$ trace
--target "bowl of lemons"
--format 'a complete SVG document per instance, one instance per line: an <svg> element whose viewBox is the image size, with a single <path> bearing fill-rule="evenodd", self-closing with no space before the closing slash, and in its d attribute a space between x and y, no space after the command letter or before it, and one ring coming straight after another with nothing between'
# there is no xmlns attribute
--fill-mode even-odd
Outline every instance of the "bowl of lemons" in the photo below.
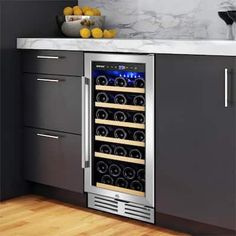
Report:
<svg viewBox="0 0 236 236"><path fill-rule="evenodd" d="M116 34L115 30L104 29L105 20L105 16L102 16L100 9L87 6L80 7L79 5L72 7L65 7L63 11L63 15L60 15L56 17L59 28L63 34L65 36L69 37L96 38L114 38Z"/></svg>

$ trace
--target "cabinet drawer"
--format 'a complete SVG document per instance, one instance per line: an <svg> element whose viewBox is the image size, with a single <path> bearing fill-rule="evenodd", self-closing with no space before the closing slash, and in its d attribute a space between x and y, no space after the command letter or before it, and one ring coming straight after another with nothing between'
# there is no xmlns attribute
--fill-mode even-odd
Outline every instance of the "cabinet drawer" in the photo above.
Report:
<svg viewBox="0 0 236 236"><path fill-rule="evenodd" d="M66 75L79 76L83 75L83 53L81 52L58 51L39 50L34 50L30 51L27 51L23 52L23 72L36 73L52 74L61 75Z"/></svg>
<svg viewBox="0 0 236 236"><path fill-rule="evenodd" d="M24 130L24 169L25 177L27 180L47 185L82 193L83 191L83 170L81 167L81 136L57 132L48 131L36 129L26 128Z"/></svg>
<svg viewBox="0 0 236 236"><path fill-rule="evenodd" d="M80 134L81 132L81 78L79 77L43 75L41 74L24 74L23 78L24 96L24 125L39 128L61 131Z"/></svg>

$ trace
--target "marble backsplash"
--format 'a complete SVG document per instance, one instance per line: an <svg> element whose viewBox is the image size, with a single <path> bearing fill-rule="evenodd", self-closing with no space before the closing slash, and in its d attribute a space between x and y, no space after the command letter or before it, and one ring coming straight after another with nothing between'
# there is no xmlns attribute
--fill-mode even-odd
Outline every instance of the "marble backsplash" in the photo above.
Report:
<svg viewBox="0 0 236 236"><path fill-rule="evenodd" d="M118 30L118 37L131 38L139 38L180 39L226 39L226 24L218 16L217 12L221 9L227 8L229 7L236 10L236 0L137 0L133 1L127 0L79 0L79 5L90 5L102 9L103 15L106 15L106 27L117 28Z"/></svg>

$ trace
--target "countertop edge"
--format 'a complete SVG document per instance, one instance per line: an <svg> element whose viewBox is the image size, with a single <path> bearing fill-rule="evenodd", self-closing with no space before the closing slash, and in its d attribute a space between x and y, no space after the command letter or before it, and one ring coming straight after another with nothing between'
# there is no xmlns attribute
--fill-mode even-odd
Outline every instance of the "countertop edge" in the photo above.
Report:
<svg viewBox="0 0 236 236"><path fill-rule="evenodd" d="M151 53L160 54L174 54L191 55L232 56L236 56L236 41L218 40L170 40L148 39L83 39L61 38L17 38L17 49L32 50L54 50L77 51L99 52L124 53L140 53L147 54Z"/></svg>

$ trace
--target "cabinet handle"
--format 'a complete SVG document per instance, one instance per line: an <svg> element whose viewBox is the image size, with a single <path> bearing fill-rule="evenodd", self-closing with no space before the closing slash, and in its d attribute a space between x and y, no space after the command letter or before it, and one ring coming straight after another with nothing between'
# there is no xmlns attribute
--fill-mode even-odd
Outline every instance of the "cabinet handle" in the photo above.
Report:
<svg viewBox="0 0 236 236"><path fill-rule="evenodd" d="M84 76L82 76L82 120L82 168L88 168L90 164L90 145L89 140L90 134L90 130L89 126L90 118L89 113L90 115L90 88L89 79Z"/></svg>
<svg viewBox="0 0 236 236"><path fill-rule="evenodd" d="M63 80L53 79L48 79L44 78L46 79L42 78L37 78L37 81L48 82L58 83L62 81Z"/></svg>
<svg viewBox="0 0 236 236"><path fill-rule="evenodd" d="M228 75L228 68L225 68L225 95L224 104L225 108L229 107L229 86L228 81L229 83L228 78L229 80Z"/></svg>
<svg viewBox="0 0 236 236"><path fill-rule="evenodd" d="M58 56L47 56L39 55L38 54L37 59L48 59L57 60L61 58Z"/></svg>
<svg viewBox="0 0 236 236"><path fill-rule="evenodd" d="M59 136L50 135L39 133L37 133L37 136L48 138L55 139L59 139Z"/></svg>

